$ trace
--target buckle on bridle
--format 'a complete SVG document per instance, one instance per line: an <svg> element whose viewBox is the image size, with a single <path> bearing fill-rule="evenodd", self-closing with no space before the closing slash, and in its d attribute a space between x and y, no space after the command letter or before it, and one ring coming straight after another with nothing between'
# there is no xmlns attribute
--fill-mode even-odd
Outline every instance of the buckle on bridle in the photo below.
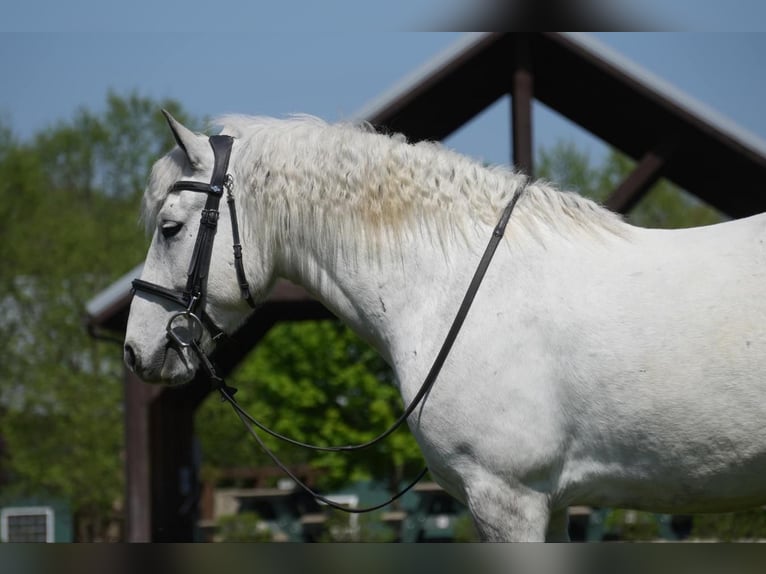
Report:
<svg viewBox="0 0 766 574"><path fill-rule="evenodd" d="M201 215L201 224L213 228L215 228L217 225L219 217L219 211L216 209L203 209Z"/></svg>

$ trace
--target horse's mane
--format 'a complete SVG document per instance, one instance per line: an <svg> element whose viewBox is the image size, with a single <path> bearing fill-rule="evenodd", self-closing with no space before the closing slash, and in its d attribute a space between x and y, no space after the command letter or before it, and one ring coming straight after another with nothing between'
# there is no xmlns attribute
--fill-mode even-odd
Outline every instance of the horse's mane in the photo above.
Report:
<svg viewBox="0 0 766 574"><path fill-rule="evenodd" d="M350 244L380 245L382 237L396 241L398 233L426 233L444 244L464 234L470 225L480 223L492 227L517 188L526 182L526 177L502 166L489 167L433 142L407 143L402 135L379 135L368 124L330 124L314 117L298 116L282 119L226 115L215 122L236 139L232 163L244 211L254 214L269 213L267 220L258 219L259 235L266 225L276 245L307 233L327 249L337 249L345 239ZM521 226L533 232L552 227L565 233L595 231L621 232L622 218L578 194L558 191L548 182L537 181L530 184L514 215L514 227ZM144 218L151 227L171 183L180 178L185 167L178 149L156 163L144 202Z"/></svg>

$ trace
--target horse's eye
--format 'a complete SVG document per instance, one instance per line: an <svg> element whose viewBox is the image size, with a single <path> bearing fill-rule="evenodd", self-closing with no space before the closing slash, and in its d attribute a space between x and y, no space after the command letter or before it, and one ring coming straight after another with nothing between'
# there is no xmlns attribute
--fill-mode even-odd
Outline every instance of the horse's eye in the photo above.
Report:
<svg viewBox="0 0 766 574"><path fill-rule="evenodd" d="M164 238L170 238L175 236L182 230L183 224L178 222L170 221L166 221L162 223L160 230Z"/></svg>

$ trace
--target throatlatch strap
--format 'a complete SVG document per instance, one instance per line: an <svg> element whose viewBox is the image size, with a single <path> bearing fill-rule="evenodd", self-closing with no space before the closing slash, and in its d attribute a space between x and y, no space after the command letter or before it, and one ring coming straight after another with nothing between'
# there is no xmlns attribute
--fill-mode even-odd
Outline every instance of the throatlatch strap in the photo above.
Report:
<svg viewBox="0 0 766 574"><path fill-rule="evenodd" d="M256 308L257 306L250 292L244 269L238 224L238 220L236 210L234 197L230 188L229 191L227 201L229 209L232 230L233 242L234 261L236 274L242 297L248 304L252 308Z"/></svg>

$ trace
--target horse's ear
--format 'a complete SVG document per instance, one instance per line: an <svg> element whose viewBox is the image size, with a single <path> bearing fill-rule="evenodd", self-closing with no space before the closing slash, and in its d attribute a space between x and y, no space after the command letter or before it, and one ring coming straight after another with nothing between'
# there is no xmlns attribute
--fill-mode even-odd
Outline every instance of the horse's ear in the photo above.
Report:
<svg viewBox="0 0 766 574"><path fill-rule="evenodd" d="M208 142L208 138L202 135L194 133L179 122L167 111L167 110L161 109L166 119L177 144L184 152L193 168L199 168L204 164L210 154L210 146Z"/></svg>

